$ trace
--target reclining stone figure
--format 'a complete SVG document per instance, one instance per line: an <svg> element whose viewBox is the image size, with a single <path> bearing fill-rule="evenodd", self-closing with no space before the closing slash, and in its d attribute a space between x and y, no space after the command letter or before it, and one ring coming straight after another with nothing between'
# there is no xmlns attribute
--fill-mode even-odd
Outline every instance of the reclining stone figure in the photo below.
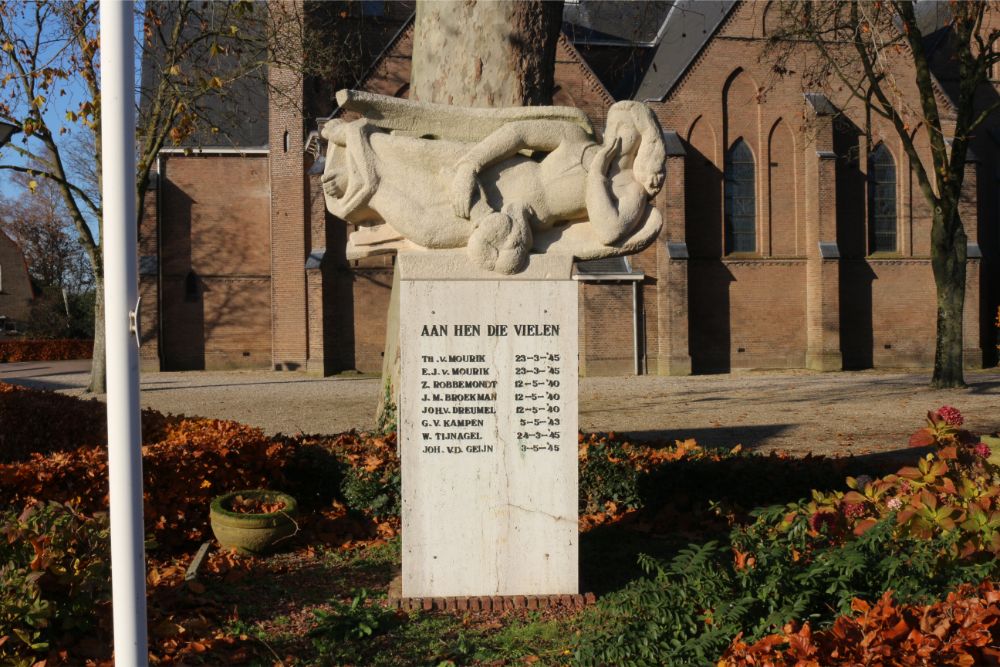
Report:
<svg viewBox="0 0 1000 667"><path fill-rule="evenodd" d="M513 274L524 268L530 251L569 254L583 260L636 253L654 241L661 227L661 216L651 202L663 183L665 154L659 123L645 104L629 101L615 103L609 110L603 143L598 143L589 121L580 110L565 107L467 108L416 102L356 91L338 91L337 99L343 109L361 114L359 120L329 120L322 132L328 146L322 182L328 211L359 228L349 236L348 259L401 249L442 249L467 247L472 262L498 273Z"/></svg>

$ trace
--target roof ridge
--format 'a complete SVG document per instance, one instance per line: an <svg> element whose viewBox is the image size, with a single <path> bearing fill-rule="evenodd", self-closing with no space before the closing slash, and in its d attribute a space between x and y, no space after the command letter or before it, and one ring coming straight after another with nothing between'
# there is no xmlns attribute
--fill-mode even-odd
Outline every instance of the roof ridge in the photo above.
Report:
<svg viewBox="0 0 1000 667"><path fill-rule="evenodd" d="M594 72L575 46L572 43L564 31L560 30L559 38L558 42L566 47L572 57L573 56L581 67L593 90L597 92L605 101L609 107L616 101Z"/></svg>
<svg viewBox="0 0 1000 667"><path fill-rule="evenodd" d="M712 32L706 38L696 54L685 67L683 71L658 101L665 103L671 96L690 77L693 70L701 64L707 56L707 52L714 44L719 33L730 25L737 13L737 9L747 5L744 0L735 0Z"/></svg>
<svg viewBox="0 0 1000 667"><path fill-rule="evenodd" d="M415 20L415 11L407 20L374 59L369 67L359 78L354 86L354 90L363 90L383 63L385 59L407 35L413 31ZM412 77L412 66L411 68L411 79Z"/></svg>

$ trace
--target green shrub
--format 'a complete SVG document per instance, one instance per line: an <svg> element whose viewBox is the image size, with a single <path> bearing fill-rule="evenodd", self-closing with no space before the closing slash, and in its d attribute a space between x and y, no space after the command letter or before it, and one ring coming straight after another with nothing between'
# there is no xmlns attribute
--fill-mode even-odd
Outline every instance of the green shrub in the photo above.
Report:
<svg viewBox="0 0 1000 667"><path fill-rule="evenodd" d="M356 466L346 467L340 487L346 506L377 519L384 519L401 516L401 478L399 464L395 466L387 466L372 470Z"/></svg>
<svg viewBox="0 0 1000 667"><path fill-rule="evenodd" d="M383 385L382 411L378 416L375 432L380 435L388 435L397 431L397 407L390 377L385 377Z"/></svg>
<svg viewBox="0 0 1000 667"><path fill-rule="evenodd" d="M106 515L87 517L76 512L71 506L54 503L32 503L20 514L9 511L0 515L0 586L0 635L9 639L0 645L0 662L7 664L34 664L35 657L47 653L50 645L66 645L68 639L92 635L106 619L110 600L109 528Z"/></svg>
<svg viewBox="0 0 1000 667"><path fill-rule="evenodd" d="M973 562L946 557L955 535L923 539L894 535L895 519L885 519L856 539L817 547L807 518L799 516L791 527L783 526L787 508L773 507L756 512L757 520L749 527L733 529L727 546L715 541L687 547L667 563L641 556L641 565L650 574L603 600L580 634L576 655L580 665L713 665L738 632L752 639L781 628L789 620L808 621L816 628L832 623L838 614L849 612L852 598L874 599L890 588L901 603L929 601L965 582L977 582L1000 573L995 559Z"/></svg>
<svg viewBox="0 0 1000 667"><path fill-rule="evenodd" d="M632 509L642 505L639 489L640 474L636 467L629 462L629 455L621 441L601 439L588 443L586 456L581 457L579 467L579 508L582 513L587 514L605 511L610 502L620 507Z"/></svg>

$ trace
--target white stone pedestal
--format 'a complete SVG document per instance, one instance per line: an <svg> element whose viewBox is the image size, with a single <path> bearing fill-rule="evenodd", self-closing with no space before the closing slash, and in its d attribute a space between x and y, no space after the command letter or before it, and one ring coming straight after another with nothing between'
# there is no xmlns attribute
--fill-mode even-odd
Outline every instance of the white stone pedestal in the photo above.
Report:
<svg viewBox="0 0 1000 667"><path fill-rule="evenodd" d="M501 277L469 264L463 251L399 254L401 375L399 422L402 474L402 597L432 597L576 594L578 590L577 458L578 380L577 284L571 280L571 257L533 255L528 269L514 277Z"/></svg>

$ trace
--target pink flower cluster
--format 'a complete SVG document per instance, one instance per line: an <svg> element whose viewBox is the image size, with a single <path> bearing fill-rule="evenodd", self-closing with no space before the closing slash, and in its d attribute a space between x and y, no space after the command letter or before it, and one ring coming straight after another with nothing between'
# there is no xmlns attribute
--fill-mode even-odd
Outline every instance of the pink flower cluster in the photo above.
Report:
<svg viewBox="0 0 1000 667"><path fill-rule="evenodd" d="M886 504L888 509L892 511L897 511L904 505L901 499L897 497L893 497L888 500Z"/></svg>
<svg viewBox="0 0 1000 667"><path fill-rule="evenodd" d="M992 452L989 446L985 442L979 441L973 448L973 453L977 456L981 458L988 458L991 456Z"/></svg>
<svg viewBox="0 0 1000 667"><path fill-rule="evenodd" d="M956 427L962 426L964 419L960 411L956 408L949 406L943 406L937 410L938 416L946 422L949 426Z"/></svg>
<svg viewBox="0 0 1000 667"><path fill-rule="evenodd" d="M863 504L844 503L842 510L845 517L849 519L855 519L860 518L865 515L866 511Z"/></svg>

